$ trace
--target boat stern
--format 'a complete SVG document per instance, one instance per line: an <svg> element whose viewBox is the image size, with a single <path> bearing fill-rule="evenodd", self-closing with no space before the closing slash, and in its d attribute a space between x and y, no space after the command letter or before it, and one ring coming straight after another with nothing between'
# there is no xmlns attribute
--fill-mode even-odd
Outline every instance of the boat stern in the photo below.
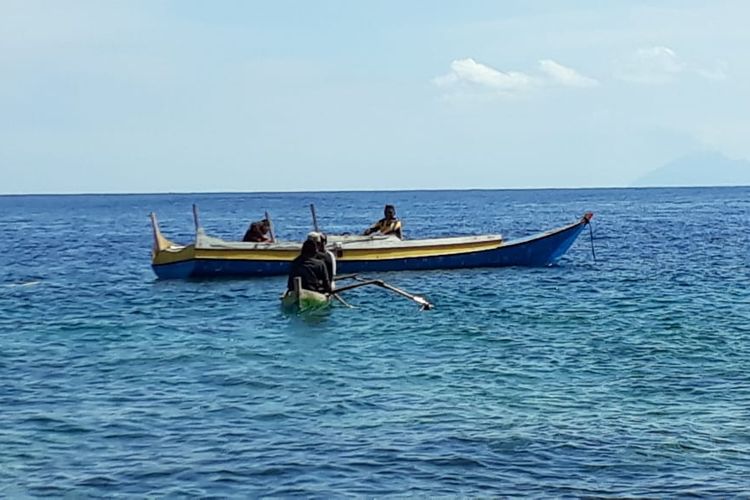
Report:
<svg viewBox="0 0 750 500"><path fill-rule="evenodd" d="M195 245L189 245L186 246L178 245L164 237L160 230L155 213L151 212L150 216L154 239L152 251L152 268L159 279L182 279L189 278L193 273L195 266Z"/></svg>

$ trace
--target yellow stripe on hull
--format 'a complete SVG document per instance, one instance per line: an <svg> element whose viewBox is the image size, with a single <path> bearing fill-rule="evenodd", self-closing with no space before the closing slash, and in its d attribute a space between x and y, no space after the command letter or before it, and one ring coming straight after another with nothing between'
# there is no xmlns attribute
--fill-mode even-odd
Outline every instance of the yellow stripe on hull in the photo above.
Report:
<svg viewBox="0 0 750 500"><path fill-rule="evenodd" d="M300 250L290 249L258 249L260 250L250 249L246 250L242 249L197 249L194 256L199 259L243 260L283 261L291 261L299 255Z"/></svg>
<svg viewBox="0 0 750 500"><path fill-rule="evenodd" d="M406 247L391 247L360 249L345 249L342 256L336 259L342 261L353 260L359 261L366 260L380 260L429 257L448 255L454 255L495 249L501 246L501 243L497 241L489 241L487 242L474 242L458 244L427 246L422 246L410 248Z"/></svg>
<svg viewBox="0 0 750 500"><path fill-rule="evenodd" d="M432 257L446 255L454 255L495 249L501 246L501 242L495 241L475 242L447 245L423 246L411 248L405 247L388 247L360 249L345 249L342 255L336 259L343 262L350 261L367 261L412 258ZM160 265L186 261L193 259L231 260L256 261L291 261L300 253L295 249L195 249L193 245L189 245L179 250L165 250L157 252L153 259L153 265Z"/></svg>
<svg viewBox="0 0 750 500"><path fill-rule="evenodd" d="M155 251L152 257L152 265L161 265L182 262L192 260L195 258L195 250L193 245L189 245L178 249L161 250Z"/></svg>

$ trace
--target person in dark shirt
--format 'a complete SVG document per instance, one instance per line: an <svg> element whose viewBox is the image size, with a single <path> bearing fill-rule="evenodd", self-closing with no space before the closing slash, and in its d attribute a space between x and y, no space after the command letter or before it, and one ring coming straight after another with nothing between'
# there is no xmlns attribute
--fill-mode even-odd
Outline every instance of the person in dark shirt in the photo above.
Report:
<svg viewBox="0 0 750 500"><path fill-rule="evenodd" d="M332 281L335 279L336 271L336 260L334 254L326 248L327 242L327 238L324 233L314 232L310 232L307 237L307 239L316 242L317 253L316 257L324 262L329 275Z"/></svg>
<svg viewBox="0 0 750 500"><path fill-rule="evenodd" d="M401 221L396 216L395 206L391 205L386 205L384 209L384 218L379 220L368 229L364 231L363 235L369 235L373 233L378 232L383 235L394 235L403 240L403 238Z"/></svg>
<svg viewBox="0 0 750 500"><path fill-rule="evenodd" d="M242 242L271 242L273 241L270 236L270 222L266 219L251 223L243 238Z"/></svg>
<svg viewBox="0 0 750 500"><path fill-rule="evenodd" d="M294 279L298 277L302 279L302 288L321 293L331 293L332 291L330 278L324 262L317 258L317 246L315 242L311 240L307 240L303 243L300 255L294 259L291 263L288 281L288 290L294 290Z"/></svg>

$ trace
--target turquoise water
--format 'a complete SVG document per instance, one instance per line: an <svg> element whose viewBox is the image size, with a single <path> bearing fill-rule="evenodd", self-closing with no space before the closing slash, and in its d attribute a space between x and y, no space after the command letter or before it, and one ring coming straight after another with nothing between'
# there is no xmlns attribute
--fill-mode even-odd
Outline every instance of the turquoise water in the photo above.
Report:
<svg viewBox="0 0 750 500"><path fill-rule="evenodd" d="M741 496L750 490L750 188L716 189L591 190L36 197L0 197L0 496L262 496L616 496ZM285 279L190 281L157 281L149 268L151 235L146 214L155 209L169 238L186 242L192 235L192 202L198 202L207 232L226 238L242 236L248 221L269 209L280 237L299 238L311 228L307 204L315 201L323 228L330 232L359 231L380 216L383 202L396 203L409 237L501 232L509 239L575 221L586 209L595 211L595 263L586 232L557 267L539 269L508 268L381 275L387 282L430 297L437 309L422 313L411 303L377 289L352 291L348 298L356 309L338 308L312 321L282 315L277 300Z"/></svg>

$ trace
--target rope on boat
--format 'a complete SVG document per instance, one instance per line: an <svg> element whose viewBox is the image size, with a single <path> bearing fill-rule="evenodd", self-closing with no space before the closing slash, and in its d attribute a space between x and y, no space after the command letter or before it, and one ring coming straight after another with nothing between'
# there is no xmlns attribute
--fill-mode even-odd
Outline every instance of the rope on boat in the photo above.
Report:
<svg viewBox="0 0 750 500"><path fill-rule="evenodd" d="M592 255L594 263L598 262L597 261L595 252L594 241L594 237L593 232L592 225L590 221L588 221L587 224L589 227Z"/></svg>

